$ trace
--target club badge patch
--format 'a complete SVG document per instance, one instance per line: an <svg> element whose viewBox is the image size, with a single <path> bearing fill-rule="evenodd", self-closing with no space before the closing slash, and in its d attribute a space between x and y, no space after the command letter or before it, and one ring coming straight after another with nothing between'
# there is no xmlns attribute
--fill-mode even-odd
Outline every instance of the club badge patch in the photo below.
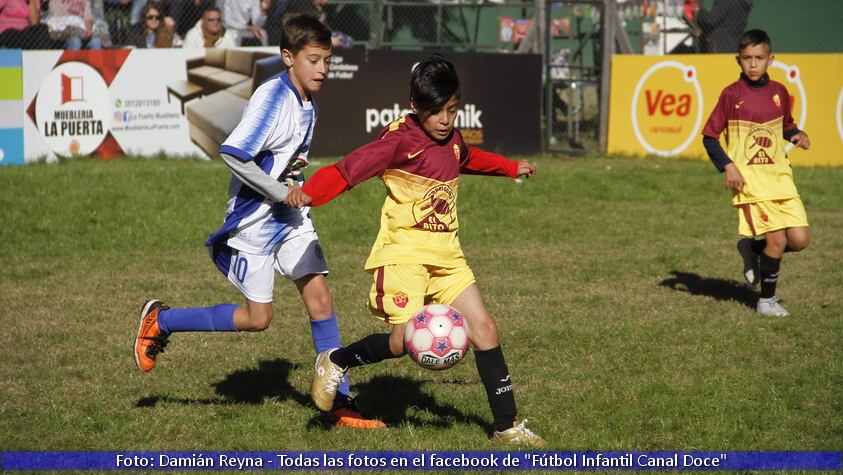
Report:
<svg viewBox="0 0 843 475"><path fill-rule="evenodd" d="M772 128L762 125L756 125L750 130L745 142L745 156L747 160L747 165L770 165L774 164L773 158L775 155L777 147L777 138Z"/></svg>

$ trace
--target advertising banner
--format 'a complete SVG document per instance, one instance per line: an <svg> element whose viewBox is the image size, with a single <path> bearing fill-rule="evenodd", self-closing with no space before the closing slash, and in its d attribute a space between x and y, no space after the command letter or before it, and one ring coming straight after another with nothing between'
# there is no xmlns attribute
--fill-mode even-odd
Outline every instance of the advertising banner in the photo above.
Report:
<svg viewBox="0 0 843 475"><path fill-rule="evenodd" d="M461 98L456 125L460 129L467 144L504 154L532 154L541 151L541 55L531 55L459 53L449 52L445 58L454 63L460 78ZM320 107L312 154L334 156L343 155L375 138L382 128L409 111L409 78L413 65L429 56L430 52L418 52L383 50L368 51L336 49L332 61L332 73L316 99Z"/></svg>
<svg viewBox="0 0 843 475"><path fill-rule="evenodd" d="M186 79L186 57L205 54L203 50L172 50L117 49L94 51L24 51L23 56L23 87L25 154L28 161L44 157L83 155L95 154L106 158L122 154L150 155L163 151L170 155L201 154L201 150L190 141L187 122L178 101L168 96L168 84Z"/></svg>
<svg viewBox="0 0 843 475"><path fill-rule="evenodd" d="M0 166L22 164L24 160L23 137L23 116L21 50L6 50L0 49Z"/></svg>
<svg viewBox="0 0 843 475"><path fill-rule="evenodd" d="M664 57L652 57L637 55L613 55L612 66L609 135L608 149L610 153L666 156L707 157L702 144L702 130L723 89L739 78L740 70L734 55L679 55ZM811 150L795 149L791 143L785 146L791 161L794 165L843 165L843 54L776 54L774 62L767 71L772 79L781 83L789 90L794 120L799 128L807 132L811 140Z"/></svg>
<svg viewBox="0 0 843 475"><path fill-rule="evenodd" d="M89 51L25 51L18 54L17 74L23 76L23 86L17 81L17 108L10 116L16 118L23 145L17 162L48 158L93 155L107 158L123 154L148 155L163 153L169 156L190 155L215 157L222 142L233 131L252 92L264 80L283 69L276 47L222 50L132 49ZM319 116L312 156L341 156L375 138L383 127L409 110L409 74L414 65L429 53L337 49L334 54L329 80L317 96ZM507 154L532 154L540 150L541 57L536 55L450 53L447 58L454 62L460 74L462 97L457 122L468 144Z"/></svg>

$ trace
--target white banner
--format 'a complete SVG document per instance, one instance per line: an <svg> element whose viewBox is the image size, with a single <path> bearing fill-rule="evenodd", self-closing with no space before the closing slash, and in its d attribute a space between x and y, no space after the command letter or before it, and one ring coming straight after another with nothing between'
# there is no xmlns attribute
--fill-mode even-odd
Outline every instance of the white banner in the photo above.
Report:
<svg viewBox="0 0 843 475"><path fill-rule="evenodd" d="M187 60L204 57L205 50L155 49L134 49L129 50L73 51L23 51L24 150L27 163L42 157L52 158L95 154L107 158L122 154L151 155L164 151L169 155L205 155L191 140L181 98L171 93L173 85L187 83Z"/></svg>

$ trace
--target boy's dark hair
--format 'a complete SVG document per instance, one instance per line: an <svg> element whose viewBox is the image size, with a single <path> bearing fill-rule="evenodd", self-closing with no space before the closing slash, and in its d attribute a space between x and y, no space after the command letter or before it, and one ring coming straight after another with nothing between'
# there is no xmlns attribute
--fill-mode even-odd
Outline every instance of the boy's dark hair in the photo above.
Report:
<svg viewBox="0 0 843 475"><path fill-rule="evenodd" d="M419 111L430 111L442 107L453 96L460 97L459 79L454 65L439 54L435 54L421 62L413 69L410 79L410 98L416 105Z"/></svg>
<svg viewBox="0 0 843 475"><path fill-rule="evenodd" d="M742 34L739 40L738 52L739 52L748 46L762 44L767 45L768 49L772 51L771 39L765 30L757 29L753 29L747 31Z"/></svg>
<svg viewBox="0 0 843 475"><path fill-rule="evenodd" d="M331 49L332 44L331 40L332 34L331 30L316 18L310 15L304 14L292 14L285 16L282 20L282 26L280 45L280 50L287 49L293 53L297 53L309 45L317 46L326 49Z"/></svg>

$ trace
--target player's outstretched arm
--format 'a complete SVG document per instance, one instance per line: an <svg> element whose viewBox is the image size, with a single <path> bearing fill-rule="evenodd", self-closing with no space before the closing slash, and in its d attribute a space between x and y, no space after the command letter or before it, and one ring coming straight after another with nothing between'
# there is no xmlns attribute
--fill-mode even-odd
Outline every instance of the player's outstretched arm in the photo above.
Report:
<svg viewBox="0 0 843 475"><path fill-rule="evenodd" d="M303 196L298 196L298 191L296 198L302 200L311 206L320 206L330 201L351 187L335 164L320 169L308 180L300 191Z"/></svg>
<svg viewBox="0 0 843 475"><path fill-rule="evenodd" d="M507 159L501 155L473 147L472 146L469 150L469 155L468 159L462 166L461 173L468 174L499 176L507 176L513 178L523 175L530 177L535 176L535 166L527 160L516 161Z"/></svg>

